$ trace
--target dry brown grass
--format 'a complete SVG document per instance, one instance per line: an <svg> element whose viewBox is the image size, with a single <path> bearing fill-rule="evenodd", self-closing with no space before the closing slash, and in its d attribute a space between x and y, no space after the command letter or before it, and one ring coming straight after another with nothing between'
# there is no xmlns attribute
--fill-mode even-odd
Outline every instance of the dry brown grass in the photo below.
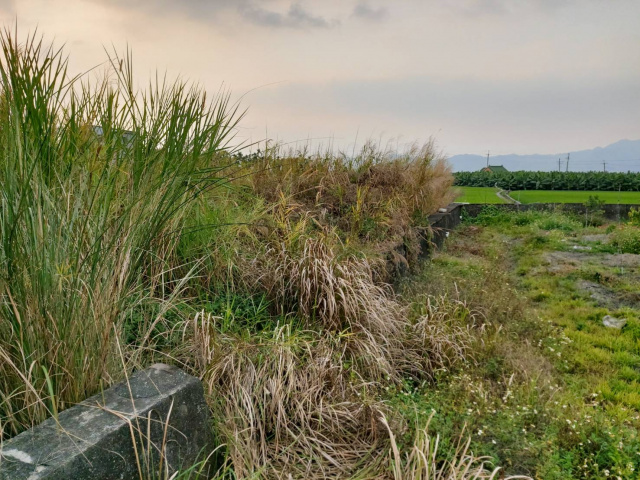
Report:
<svg viewBox="0 0 640 480"><path fill-rule="evenodd" d="M308 234L303 232L299 222L287 224L275 231L266 243L265 250L247 264L245 269L246 281L267 292L278 314L294 312L304 321L307 328L338 338L345 355L351 365L358 366L353 370L368 380L378 382L386 378L398 381L404 371L417 371L421 361L415 350L406 347L409 340L410 326L407 322L405 308L398 302L389 286L375 283L372 269L366 258L361 258L347 252L334 232Z"/></svg>
<svg viewBox="0 0 640 480"><path fill-rule="evenodd" d="M479 311L474 310L465 302L457 298L443 296L426 296L422 307L422 311L413 328L416 338L421 342L420 347L422 352L423 372L433 372L437 370L448 368L455 364L473 361L472 345L475 337L472 330L477 328L482 329L484 317Z"/></svg>
<svg viewBox="0 0 640 480"><path fill-rule="evenodd" d="M251 337L219 328L216 317L200 314L183 326L183 352L179 355L202 376L209 392L221 442L227 444L230 461L238 478L363 478L391 478L388 466L388 453L392 443L384 418L393 418L393 430L400 432L406 427L379 399L384 386L397 385L406 377L427 378L440 368L447 368L458 362L467 361L475 317L462 302L451 302L446 298L425 301L424 308L414 317L388 285L376 283L368 259L348 252L333 231L309 231L310 218L291 214L291 207L283 203L274 215L275 225L264 239L264 249L256 256L243 260L244 286L267 293L284 324ZM285 320L291 313L300 321L295 328Z"/></svg>
<svg viewBox="0 0 640 480"><path fill-rule="evenodd" d="M496 471L486 471L487 459L475 457L469 450L469 442L461 438L449 462L442 462L438 439L429 435L426 428L418 429L414 445L402 456L395 436L407 428L375 395L377 384L354 376L339 337L308 331L295 331L288 325L277 327L274 331L250 338L232 334L222 334L216 324L218 319L209 315L200 314L184 325L184 341L195 349L187 353L187 358L200 358L203 378L217 422L215 428L219 441L227 446L229 461L237 478L320 479L328 478L457 480L495 478Z"/></svg>
<svg viewBox="0 0 640 480"><path fill-rule="evenodd" d="M257 195L273 204L283 196L298 207L298 212L310 212L315 219L323 224L336 226L352 240L361 239L377 241L390 237L407 235L413 226L453 200L451 169L445 158L437 151L432 141L420 147L416 146L402 155L380 150L372 143L366 144L356 158L349 158L345 155L323 154L311 155L289 152L284 154L277 148L270 150L254 165L255 173L248 177L249 184Z"/></svg>
<svg viewBox="0 0 640 480"><path fill-rule="evenodd" d="M216 427L217 435L227 444L230 460L237 478L289 478L346 478L384 454L386 436L377 420L384 405L364 398L369 387L353 378L344 366L345 361L339 347L328 338L309 332L293 332L289 326L279 327L269 334L250 339L235 335L216 334L215 317L199 316L188 329L187 336L201 350L201 358L211 358L211 363L204 369L204 381L211 398L215 418L220 419Z"/></svg>

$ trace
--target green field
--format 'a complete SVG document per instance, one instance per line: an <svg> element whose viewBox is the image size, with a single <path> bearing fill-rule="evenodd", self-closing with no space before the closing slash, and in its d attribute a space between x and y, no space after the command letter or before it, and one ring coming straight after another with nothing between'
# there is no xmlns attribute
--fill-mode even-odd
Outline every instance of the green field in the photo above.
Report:
<svg viewBox="0 0 640 480"><path fill-rule="evenodd" d="M488 204L507 203L495 194L499 189L491 187L456 187L462 194L455 200L459 202L482 204Z"/></svg>
<svg viewBox="0 0 640 480"><path fill-rule="evenodd" d="M640 192L593 191L576 191L542 190L522 190L509 193L512 198L525 204L530 203L583 203L587 201L589 196L596 195L602 200L609 204L615 204L619 203L626 204L640 204ZM483 190L483 188L479 188L473 187L474 189ZM489 187L484 190L494 190ZM486 202L490 204L496 202ZM480 203L478 202L469 202L472 203Z"/></svg>

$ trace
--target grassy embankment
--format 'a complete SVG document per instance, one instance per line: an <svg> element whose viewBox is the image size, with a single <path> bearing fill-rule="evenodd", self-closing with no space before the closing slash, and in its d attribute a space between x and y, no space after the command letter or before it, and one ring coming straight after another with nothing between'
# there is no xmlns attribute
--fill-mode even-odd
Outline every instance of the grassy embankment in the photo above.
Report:
<svg viewBox="0 0 640 480"><path fill-rule="evenodd" d="M596 195L607 204L640 204L640 192L594 191L572 191L550 190L520 190L511 192L510 196L514 199L523 203L583 203L587 202L590 196ZM482 202L473 202L477 204Z"/></svg>

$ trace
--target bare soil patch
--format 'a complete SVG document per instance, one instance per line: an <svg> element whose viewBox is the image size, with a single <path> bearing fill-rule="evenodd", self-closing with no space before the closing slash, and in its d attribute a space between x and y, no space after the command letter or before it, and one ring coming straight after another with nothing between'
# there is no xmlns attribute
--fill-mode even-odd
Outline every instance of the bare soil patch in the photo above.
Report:
<svg viewBox="0 0 640 480"><path fill-rule="evenodd" d="M578 267L582 265L600 265L615 268L631 268L640 266L640 255L624 253L620 254L602 253L570 252L558 251L544 253L544 260L548 262L552 268L549 269L551 272L553 267L563 264Z"/></svg>
<svg viewBox="0 0 640 480"><path fill-rule="evenodd" d="M585 280L580 280L576 285L578 289L588 294L590 298L594 300L599 306L613 310L624 307L638 308L638 300L637 295L631 295L627 292L618 292L602 284Z"/></svg>
<svg viewBox="0 0 640 480"><path fill-rule="evenodd" d="M598 242L603 244L608 243L609 238L609 234L591 234L589 235L585 235L580 238L581 241L587 243L598 243Z"/></svg>

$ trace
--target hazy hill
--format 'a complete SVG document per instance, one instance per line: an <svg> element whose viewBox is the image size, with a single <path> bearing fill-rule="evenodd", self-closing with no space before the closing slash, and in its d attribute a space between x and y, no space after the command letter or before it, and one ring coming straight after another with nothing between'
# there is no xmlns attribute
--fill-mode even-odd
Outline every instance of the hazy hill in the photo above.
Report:
<svg viewBox="0 0 640 480"><path fill-rule="evenodd" d="M606 170L613 172L640 171L640 140L621 140L610 145L589 150L570 152L569 170L578 171L603 170L603 162L606 162ZM550 171L558 169L558 159L560 158L562 171L566 170L567 151L563 153L548 154L519 155L515 154L490 156L490 165L502 165L510 171L525 170ZM486 165L486 157L479 155L464 154L450 157L449 159L455 171L471 171L478 170Z"/></svg>

